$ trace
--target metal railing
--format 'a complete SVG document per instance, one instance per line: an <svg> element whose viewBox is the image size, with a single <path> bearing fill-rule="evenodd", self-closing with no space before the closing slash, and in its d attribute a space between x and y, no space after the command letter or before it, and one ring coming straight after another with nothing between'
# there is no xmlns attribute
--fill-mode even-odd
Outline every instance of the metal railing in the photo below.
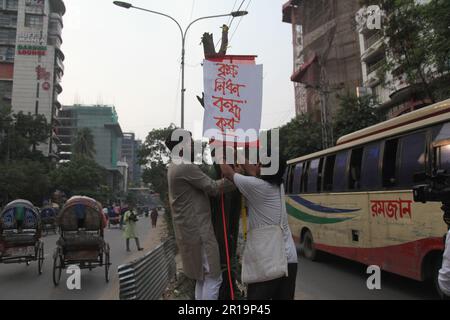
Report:
<svg viewBox="0 0 450 320"><path fill-rule="evenodd" d="M176 261L175 263L176 247L174 238L170 238L155 249L144 256L128 264L122 265L118 267L120 287L120 300L157 300L161 298L170 281L176 277Z"/></svg>
<svg viewBox="0 0 450 320"><path fill-rule="evenodd" d="M369 74L379 69L385 64L386 64L386 60L384 59L382 59L377 62L373 64L369 65L368 66L367 70L367 74Z"/></svg>
<svg viewBox="0 0 450 320"><path fill-rule="evenodd" d="M383 35L380 30L371 35L369 38L365 39L365 47L366 51L368 49L375 43L384 36Z"/></svg>

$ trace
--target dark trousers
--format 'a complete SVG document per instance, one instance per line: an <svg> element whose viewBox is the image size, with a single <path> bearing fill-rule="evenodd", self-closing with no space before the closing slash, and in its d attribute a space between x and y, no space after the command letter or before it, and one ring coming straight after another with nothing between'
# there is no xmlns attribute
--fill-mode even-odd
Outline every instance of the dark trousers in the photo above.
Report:
<svg viewBox="0 0 450 320"><path fill-rule="evenodd" d="M288 264L288 277L284 277L265 282L255 283L248 285L248 289L247 300L294 300L295 292L296 280L298 263L294 263L292 264Z"/></svg>

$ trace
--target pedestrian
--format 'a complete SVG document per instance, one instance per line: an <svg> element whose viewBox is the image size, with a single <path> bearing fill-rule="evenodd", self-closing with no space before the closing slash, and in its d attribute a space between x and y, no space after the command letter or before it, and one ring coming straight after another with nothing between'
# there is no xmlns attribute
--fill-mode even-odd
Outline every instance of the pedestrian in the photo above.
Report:
<svg viewBox="0 0 450 320"><path fill-rule="evenodd" d="M169 199L176 239L182 261L184 274L191 279L196 280L195 300L217 300L222 282L222 273L220 261L219 247L212 224L210 202L209 196L217 196L222 192L235 190L233 184L223 179L214 180L207 176L198 166L193 163L193 143L190 132L182 130L177 131L186 138L175 141L172 138L173 131L167 136L165 144L171 152L171 158L168 168L168 177ZM183 163L174 160L175 147L183 147L182 151L176 154L191 159ZM190 149L190 155L184 152Z"/></svg>
<svg viewBox="0 0 450 320"><path fill-rule="evenodd" d="M126 248L127 252L130 252L130 248L129 243L130 239L135 239L136 244L138 251L142 251L143 249L140 245L139 239L136 233L136 223L138 220L133 206L129 206L128 210L124 213L123 218L124 222L126 223L124 231L124 236L126 240Z"/></svg>
<svg viewBox="0 0 450 320"><path fill-rule="evenodd" d="M243 256L243 281L248 284L248 300L294 300L298 259L296 249L289 226L284 202L285 197L282 179L285 166L282 161L277 171L274 175L261 175L261 165L244 164L241 170L235 169L228 165L221 165L222 172L226 178L233 182L245 198L249 211L249 231L246 245ZM244 171L247 176L243 176Z"/></svg>
<svg viewBox="0 0 450 320"><path fill-rule="evenodd" d="M151 215L152 225L153 228L156 228L157 224L158 214L158 212L155 207L152 211Z"/></svg>

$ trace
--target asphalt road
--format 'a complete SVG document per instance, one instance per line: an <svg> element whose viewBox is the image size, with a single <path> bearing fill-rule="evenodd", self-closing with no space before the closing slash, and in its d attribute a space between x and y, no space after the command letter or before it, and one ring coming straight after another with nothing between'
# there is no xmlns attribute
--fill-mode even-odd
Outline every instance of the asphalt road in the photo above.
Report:
<svg viewBox="0 0 450 320"><path fill-rule="evenodd" d="M99 267L92 270L82 270L81 285L81 290L69 290L66 285L67 275L63 270L59 287L54 287L52 279L53 258L52 258L58 236L51 233L47 236L43 237L45 257L42 275L38 275L37 262L32 262L28 267L24 264L0 264L0 300L11 299L44 300L56 300L79 299L86 300L109 299L118 299L119 288L118 283L117 267L142 255L149 251L156 245L159 240L159 229L151 229L151 223L149 218L142 217L138 223L138 234L141 239L141 244L145 250L141 252L136 251L135 241L131 241L131 253L127 253L125 249L125 241L122 236L122 232L118 228L105 229L105 239L110 244L111 250L111 255L110 282L106 284L104 274L104 268Z"/></svg>
<svg viewBox="0 0 450 320"><path fill-rule="evenodd" d="M431 283L422 283L389 273L385 272L381 272L381 290L369 290L366 284L367 280L370 275L366 273L367 267L361 264L337 257L329 255L325 255L319 262L312 262L300 256L297 276L296 289L296 300L408 300L421 300L436 299Z"/></svg>

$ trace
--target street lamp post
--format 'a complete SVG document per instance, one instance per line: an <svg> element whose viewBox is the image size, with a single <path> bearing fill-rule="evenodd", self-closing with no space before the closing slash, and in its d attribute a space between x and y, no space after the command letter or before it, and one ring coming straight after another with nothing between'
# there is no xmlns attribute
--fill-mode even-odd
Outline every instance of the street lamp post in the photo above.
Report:
<svg viewBox="0 0 450 320"><path fill-rule="evenodd" d="M249 13L246 11L236 11L226 14L207 16L198 18L191 22L189 24L184 31L178 21L169 15L163 13L134 6L130 3L119 1L112 2L117 6L128 9L132 8L148 12L166 17L175 22L179 29L181 36L182 42L181 65L182 72L181 95L181 128L184 129L184 121L185 99L185 44L186 36L188 31L193 24L198 21L207 19L223 17L231 16L236 17L243 16Z"/></svg>

